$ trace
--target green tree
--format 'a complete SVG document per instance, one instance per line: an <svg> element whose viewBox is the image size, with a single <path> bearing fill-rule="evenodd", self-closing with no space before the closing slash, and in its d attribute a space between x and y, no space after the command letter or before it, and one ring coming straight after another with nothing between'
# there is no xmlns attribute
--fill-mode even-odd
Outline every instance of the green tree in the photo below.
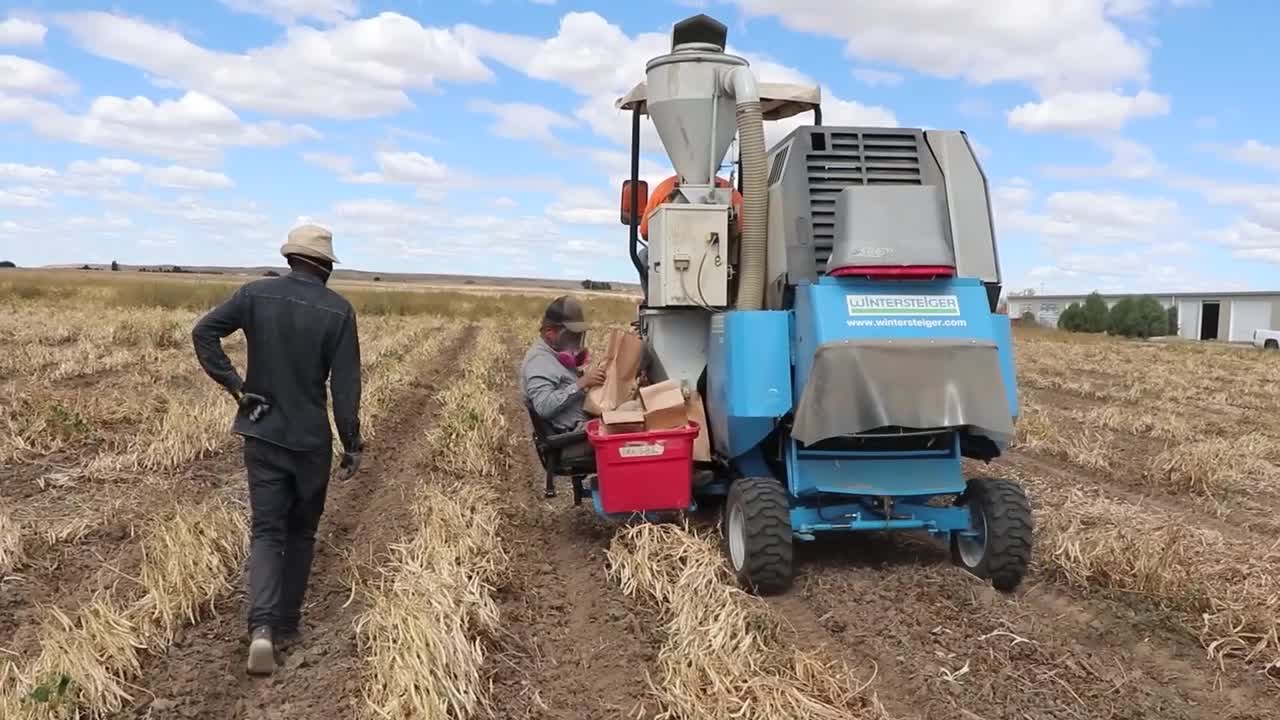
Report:
<svg viewBox="0 0 1280 720"><path fill-rule="evenodd" d="M1166 309L1153 297L1144 295L1137 300L1135 307L1135 336L1145 338L1162 336L1168 333L1168 315Z"/></svg>
<svg viewBox="0 0 1280 720"><path fill-rule="evenodd" d="M1083 310L1078 303L1072 303L1059 315L1058 326L1059 329L1071 332L1081 332L1084 327L1084 321Z"/></svg>
<svg viewBox="0 0 1280 720"><path fill-rule="evenodd" d="M1117 336L1145 338L1164 335L1168 332L1169 315L1163 306L1152 296L1142 296L1138 298L1125 298L1111 308L1108 319L1107 332Z"/></svg>
<svg viewBox="0 0 1280 720"><path fill-rule="evenodd" d="M1170 336L1177 336L1179 333L1178 311L1176 303L1167 310L1168 323L1167 328L1167 334Z"/></svg>
<svg viewBox="0 0 1280 720"><path fill-rule="evenodd" d="M1134 322L1136 301L1132 298L1124 298L1110 308L1105 329L1110 335L1131 337L1134 326Z"/></svg>
<svg viewBox="0 0 1280 720"><path fill-rule="evenodd" d="M1109 310L1107 304L1100 294L1095 291L1087 296L1083 309L1081 331L1092 333L1101 333L1108 330Z"/></svg>
<svg viewBox="0 0 1280 720"><path fill-rule="evenodd" d="M1039 325L1035 314L1030 311L1025 311L1020 318L1020 323L1024 325L1031 326Z"/></svg>

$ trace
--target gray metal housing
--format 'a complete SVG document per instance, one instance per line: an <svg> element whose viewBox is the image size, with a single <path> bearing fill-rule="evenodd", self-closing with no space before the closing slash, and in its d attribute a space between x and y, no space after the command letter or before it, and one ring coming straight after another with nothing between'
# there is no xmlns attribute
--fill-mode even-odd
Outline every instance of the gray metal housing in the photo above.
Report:
<svg viewBox="0 0 1280 720"><path fill-rule="evenodd" d="M988 287L994 308L1001 281L986 179L964 132L895 128L808 126L795 130L770 150L768 244L766 307L783 307L786 286L815 281L826 272L833 252L841 264L949 264L953 257L957 276L981 279ZM898 233L891 224L849 215L878 202L888 202L903 219ZM879 190L884 186L919 189L896 192ZM855 193L867 193L867 198L848 197ZM845 211L837 218L837 203Z"/></svg>

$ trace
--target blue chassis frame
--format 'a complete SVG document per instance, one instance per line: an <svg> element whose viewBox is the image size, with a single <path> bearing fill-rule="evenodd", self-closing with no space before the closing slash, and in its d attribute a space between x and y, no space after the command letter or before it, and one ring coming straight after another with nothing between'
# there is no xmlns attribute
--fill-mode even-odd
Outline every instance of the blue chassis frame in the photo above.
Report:
<svg viewBox="0 0 1280 720"><path fill-rule="evenodd" d="M872 531L923 530L934 536L975 535L970 510L962 505L943 507L928 504L933 498L959 495L964 492L958 434L954 434L951 448L936 451L886 452L833 452L800 450L796 441L788 440L787 470L789 478L799 471L822 474L846 489L835 492L815 490L798 495L788 482L791 524L794 538L806 541L815 540L817 533ZM658 513L605 513L597 492L588 487L583 490L591 497L594 510L601 517L618 521L639 517L651 522L660 518ZM758 449L736 461L738 466L752 476L773 476ZM915 494L859 495L849 492L857 485L881 487L891 480L900 488ZM686 513L698 510L698 497L727 496L730 481L717 481L700 489ZM873 500L886 497L892 499L889 518ZM901 473L903 460L911 460L916 471L908 480ZM841 461L852 461L857 469L840 468ZM839 521L832 521L832 514L839 516ZM829 503L837 497L844 502ZM955 487L957 477L963 486Z"/></svg>

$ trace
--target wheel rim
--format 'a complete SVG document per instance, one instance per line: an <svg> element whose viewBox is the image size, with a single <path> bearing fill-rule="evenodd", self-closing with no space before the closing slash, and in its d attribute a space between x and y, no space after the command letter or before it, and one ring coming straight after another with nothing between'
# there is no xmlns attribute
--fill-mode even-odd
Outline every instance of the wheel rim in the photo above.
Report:
<svg viewBox="0 0 1280 720"><path fill-rule="evenodd" d="M735 505L730 508L728 528L728 538L730 558L735 570L739 570L745 566L745 520L740 506Z"/></svg>
<svg viewBox="0 0 1280 720"><path fill-rule="evenodd" d="M970 511L972 527L971 534L958 532L956 536L957 549L961 559L967 567L975 567L981 563L984 556L987 542L987 530L984 513L977 506L971 506Z"/></svg>

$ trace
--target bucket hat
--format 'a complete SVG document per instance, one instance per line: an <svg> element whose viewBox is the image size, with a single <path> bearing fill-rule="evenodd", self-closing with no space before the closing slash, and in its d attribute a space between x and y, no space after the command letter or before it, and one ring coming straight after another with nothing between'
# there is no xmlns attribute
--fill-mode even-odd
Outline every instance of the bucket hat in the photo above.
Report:
<svg viewBox="0 0 1280 720"><path fill-rule="evenodd" d="M332 233L328 230L315 224L305 224L294 228L289 232L286 243L281 247L281 254L285 256L296 255L327 261L337 264L338 260L334 254L332 240Z"/></svg>

